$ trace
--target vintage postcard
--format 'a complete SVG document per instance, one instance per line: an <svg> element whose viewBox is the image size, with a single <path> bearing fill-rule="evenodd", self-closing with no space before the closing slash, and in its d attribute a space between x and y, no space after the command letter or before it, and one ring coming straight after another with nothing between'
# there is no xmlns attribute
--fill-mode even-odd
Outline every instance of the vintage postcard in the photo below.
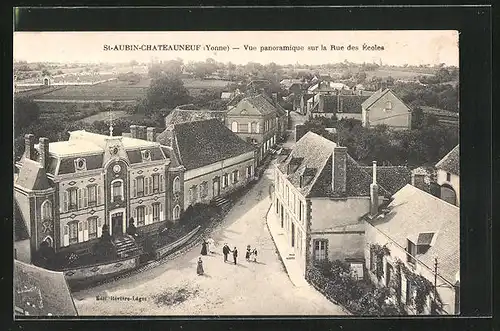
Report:
<svg viewBox="0 0 500 331"><path fill-rule="evenodd" d="M270 31L112 32L14 32L14 96L14 307L16 319L34 316L215 316L312 315L333 316L452 315L460 314L460 187L458 31Z"/></svg>

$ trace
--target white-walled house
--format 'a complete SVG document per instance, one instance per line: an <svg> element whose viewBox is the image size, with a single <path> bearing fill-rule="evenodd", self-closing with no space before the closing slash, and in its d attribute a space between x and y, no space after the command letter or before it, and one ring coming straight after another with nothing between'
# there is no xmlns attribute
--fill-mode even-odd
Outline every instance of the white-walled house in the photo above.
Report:
<svg viewBox="0 0 500 331"><path fill-rule="evenodd" d="M411 109L395 94L389 89L380 89L362 103L362 123L364 127L372 128L378 125L387 125L390 129L399 130L411 129Z"/></svg>
<svg viewBox="0 0 500 331"><path fill-rule="evenodd" d="M393 194L381 184L375 192L370 189L373 178L372 170L367 171L347 154L347 148L339 146L334 142L312 132L308 132L299 139L288 157L277 165L275 169L273 205L272 210L276 215L279 225L284 231L287 239L289 251L287 258L296 260L305 274L307 266L315 261L339 259L343 260L362 261L364 254L363 250L364 240L364 223L361 219L371 208L371 200L377 201L376 205L383 202ZM402 167L385 167L386 178L390 178L392 182L401 181L398 189L410 181L410 170L401 171Z"/></svg>
<svg viewBox="0 0 500 331"><path fill-rule="evenodd" d="M398 272L398 262L413 275L419 275L426 279L431 289L430 294L426 297L424 309L420 314L458 314L460 303L459 291L460 287L460 247L460 219L459 208L440 199L411 185L407 185L392 196L392 201L378 212L365 215L365 245L364 249L366 268L372 281L379 286L389 286L394 289L394 284L400 284L398 289L393 291L395 301L399 299L409 314L418 314L413 300L420 289L417 284L407 279L412 279L411 275L406 276L405 272ZM434 286L443 304L441 311L432 311L431 304L434 294ZM388 248L389 255L377 254L376 246Z"/></svg>
<svg viewBox="0 0 500 331"><path fill-rule="evenodd" d="M437 174L436 179L437 183L440 187L440 198L446 201L457 206L460 206L460 170L459 145L457 145L436 164Z"/></svg>

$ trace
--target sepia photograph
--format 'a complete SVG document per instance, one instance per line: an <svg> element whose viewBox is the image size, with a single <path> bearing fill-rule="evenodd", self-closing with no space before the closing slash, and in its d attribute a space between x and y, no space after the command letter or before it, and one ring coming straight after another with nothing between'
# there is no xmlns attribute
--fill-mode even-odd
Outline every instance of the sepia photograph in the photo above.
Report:
<svg viewBox="0 0 500 331"><path fill-rule="evenodd" d="M40 317L163 316L363 316L460 315L460 245L459 32L450 30L315 31L13 32L13 166L14 318Z"/></svg>

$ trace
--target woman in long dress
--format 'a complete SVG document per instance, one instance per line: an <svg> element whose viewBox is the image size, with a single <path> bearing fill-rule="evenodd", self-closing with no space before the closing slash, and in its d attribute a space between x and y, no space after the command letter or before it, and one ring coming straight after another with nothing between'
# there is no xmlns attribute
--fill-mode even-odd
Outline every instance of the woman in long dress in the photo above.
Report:
<svg viewBox="0 0 500 331"><path fill-rule="evenodd" d="M201 255L207 255L207 242L205 241L204 240L202 244Z"/></svg>
<svg viewBox="0 0 500 331"><path fill-rule="evenodd" d="M202 259L200 256L199 259L197 263L197 273L198 275L202 275L204 274L203 263Z"/></svg>

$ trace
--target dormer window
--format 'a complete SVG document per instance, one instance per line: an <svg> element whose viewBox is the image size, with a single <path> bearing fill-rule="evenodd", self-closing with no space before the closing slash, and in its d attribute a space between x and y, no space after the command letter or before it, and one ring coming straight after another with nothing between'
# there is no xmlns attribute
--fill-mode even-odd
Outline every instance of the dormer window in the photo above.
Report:
<svg viewBox="0 0 500 331"><path fill-rule="evenodd" d="M417 240L417 254L425 254L431 246L434 237L434 233L420 233Z"/></svg>
<svg viewBox="0 0 500 331"><path fill-rule="evenodd" d="M76 171L86 171L86 160L83 158L79 158L74 161Z"/></svg>
<svg viewBox="0 0 500 331"><path fill-rule="evenodd" d="M151 161L151 154L149 150L143 150L145 151L141 151L143 161Z"/></svg>

